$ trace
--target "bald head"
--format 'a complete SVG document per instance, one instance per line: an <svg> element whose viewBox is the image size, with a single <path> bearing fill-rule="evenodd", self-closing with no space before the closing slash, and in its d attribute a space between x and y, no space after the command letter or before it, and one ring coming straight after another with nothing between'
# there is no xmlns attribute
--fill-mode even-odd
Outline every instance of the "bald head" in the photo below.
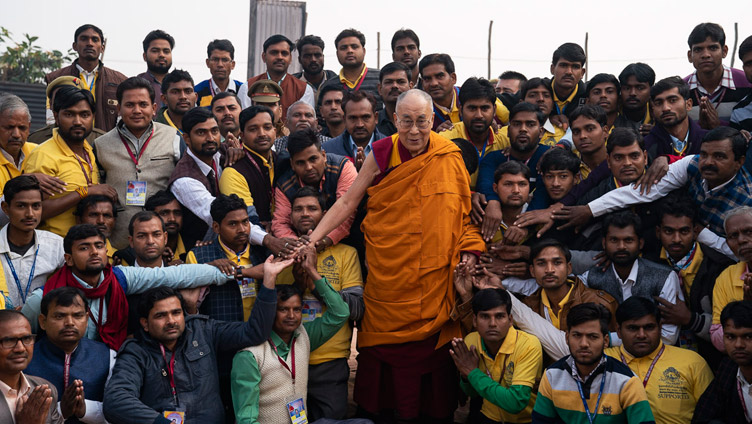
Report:
<svg viewBox="0 0 752 424"><path fill-rule="evenodd" d="M420 107L424 108L430 111L432 108L433 101L429 94L424 91L417 89L411 89L401 94L397 99L395 111L399 114L400 106L409 104L411 108Z"/></svg>
<svg viewBox="0 0 752 424"><path fill-rule="evenodd" d="M412 89L403 93L398 97L394 115L394 121L398 129L399 139L403 146L409 151L412 156L416 156L426 150L430 136L434 115L432 106L433 102L429 94L417 89Z"/></svg>
<svg viewBox="0 0 752 424"><path fill-rule="evenodd" d="M298 101L289 106L287 113L287 118L286 127L292 132L302 130L307 128L311 128L315 131L318 131L318 128L315 109L310 105L303 101Z"/></svg>

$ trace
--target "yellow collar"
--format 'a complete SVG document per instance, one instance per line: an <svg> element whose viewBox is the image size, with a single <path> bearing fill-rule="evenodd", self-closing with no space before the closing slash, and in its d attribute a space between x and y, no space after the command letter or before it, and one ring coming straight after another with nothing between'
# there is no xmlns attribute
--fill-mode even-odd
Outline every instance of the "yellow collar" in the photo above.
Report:
<svg viewBox="0 0 752 424"><path fill-rule="evenodd" d="M552 79L551 83L551 87L554 101L558 104L559 108L562 109L569 103L573 100L577 93L578 92L579 84L580 83L576 84L574 89L567 99L563 100L559 99L554 88L554 80Z"/></svg>
<svg viewBox="0 0 752 424"><path fill-rule="evenodd" d="M250 246L251 245L247 244L244 250L239 255L233 250L228 247L222 242L221 237L216 238L222 249L225 253L228 259L239 263L243 259L250 260Z"/></svg>
<svg viewBox="0 0 752 424"><path fill-rule="evenodd" d="M360 82L364 75L366 71L367 67L365 63L363 63L361 72L357 79L355 81L351 81L347 79L344 75L344 69L341 70L339 74L340 81L348 86L348 87L352 89Z"/></svg>
<svg viewBox="0 0 752 424"><path fill-rule="evenodd" d="M453 86L452 91L452 100L450 108L446 108L434 102L434 105L441 111L446 115L450 115L455 112L458 112L457 99L457 93Z"/></svg>

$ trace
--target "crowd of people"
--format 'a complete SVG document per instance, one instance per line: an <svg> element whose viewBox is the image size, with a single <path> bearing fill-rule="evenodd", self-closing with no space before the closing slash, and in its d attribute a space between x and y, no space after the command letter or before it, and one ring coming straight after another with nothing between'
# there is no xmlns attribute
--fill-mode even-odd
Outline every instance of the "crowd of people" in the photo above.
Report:
<svg viewBox="0 0 752 424"><path fill-rule="evenodd" d="M701 23L689 34L687 56L695 69L690 75L659 78L647 63L629 63L618 76L601 72L583 82L586 54L578 44L564 43L553 52L549 76L528 78L515 70L502 73L495 83L475 76L458 85L453 59L445 53L421 54L419 36L409 28L397 31L391 40L392 62L377 70L364 64L366 37L356 29L344 29L334 41L340 72L324 67L324 40L311 34L294 41L279 33L265 40L261 57L267 71L244 81L233 80L234 48L229 40L210 41L205 62L211 77L196 84L190 73L172 66L173 36L156 29L142 40L146 72L131 78L101 63L105 35L96 25L83 25L74 32L75 62L47 75L48 125L30 134L31 114L21 97L0 93L0 255L0 422L7 423L446 423L752 423L752 161L746 161L752 127L752 36L738 46L743 71L722 65L728 51L724 30L715 23ZM352 380L349 359L357 340L357 369ZM304 71L287 73L295 55Z"/></svg>

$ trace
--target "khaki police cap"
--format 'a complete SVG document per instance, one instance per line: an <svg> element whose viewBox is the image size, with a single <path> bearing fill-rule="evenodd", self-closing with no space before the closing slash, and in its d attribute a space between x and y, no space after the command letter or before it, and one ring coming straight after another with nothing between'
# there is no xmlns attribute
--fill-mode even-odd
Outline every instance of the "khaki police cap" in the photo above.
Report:
<svg viewBox="0 0 752 424"><path fill-rule="evenodd" d="M282 88L276 83L270 80L259 80L249 87L248 94L252 101L264 103L274 103L279 102L283 94Z"/></svg>
<svg viewBox="0 0 752 424"><path fill-rule="evenodd" d="M80 78L73 76L60 76L49 83L46 89L46 95L49 99L53 90L60 87L65 86L72 86L80 89L83 88L82 82Z"/></svg>

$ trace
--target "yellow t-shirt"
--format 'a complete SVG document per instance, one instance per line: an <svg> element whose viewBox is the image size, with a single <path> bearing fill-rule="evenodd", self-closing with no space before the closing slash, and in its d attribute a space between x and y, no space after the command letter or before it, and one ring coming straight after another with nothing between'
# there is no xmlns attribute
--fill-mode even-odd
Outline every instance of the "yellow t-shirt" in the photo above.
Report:
<svg viewBox="0 0 752 424"><path fill-rule="evenodd" d="M734 301L743 300L744 295L743 290L743 286L744 282L742 278L747 271L747 265L744 261L730 266L723 271L717 278L713 291L713 315L712 324L720 324L720 316L722 311L725 306Z"/></svg>
<svg viewBox="0 0 752 424"><path fill-rule="evenodd" d="M4 188L5 184L11 179L20 176L22 173L20 169L12 162L8 160L4 154L0 154L0 165L3 169L0 173L0 191ZM30 142L25 142L21 149L22 153L26 159L29 155L38 145ZM23 168L23 161L20 166Z"/></svg>
<svg viewBox="0 0 752 424"><path fill-rule="evenodd" d="M42 173L60 178L67 184L63 193L54 195L52 199L58 198L74 192L77 188L86 187L91 184L99 184L99 172L93 151L88 142L84 140L84 148L89 157L89 161L74 154L65 142L59 135L56 127L53 131L53 137L41 144L29 153L22 166L23 173ZM58 215L47 219L42 222L38 229L49 231L64 237L70 228L75 225L74 206Z"/></svg>
<svg viewBox="0 0 752 424"><path fill-rule="evenodd" d="M325 277L334 290L339 291L351 287L363 286L361 270L357 252L353 247L340 243L326 249L317 255L317 269L321 276ZM347 323L329 340L311 353L309 364L314 365L337 359L349 357L352 335L352 327ZM324 313L326 307L309 292L304 293L304 302L309 308L304 307L304 312L309 311L302 319L313 319ZM293 284L294 280L292 272L292 267L288 267L280 273L277 279L277 284ZM315 317L312 311L316 308ZM317 305L322 305L319 310Z"/></svg>
<svg viewBox="0 0 752 424"><path fill-rule="evenodd" d="M693 351L672 346L665 346L665 349L656 363L645 388L648 400L657 424L685 424L691 421L697 402L714 377L712 372L706 362L700 355ZM623 346L607 348L604 353L622 362L622 354L628 366L642 382L645 378L652 363L664 345L661 341L659 348L643 358L635 358L625 350Z"/></svg>
<svg viewBox="0 0 752 424"><path fill-rule="evenodd" d="M466 336L465 342L468 347L474 346L480 357L479 369L486 374L491 373L490 377L502 386L507 388L513 385L524 385L532 388L540 381L542 372L542 348L538 339L534 336L511 327L497 353L495 358L491 358L483 347L482 340L478 332L471 333ZM510 414L488 401L484 400L481 411L486 417L497 422L520 423L530 422L532 410L536 399L536 394L533 390L529 403L523 411L517 414Z"/></svg>
<svg viewBox="0 0 752 424"><path fill-rule="evenodd" d="M248 321L256 298L256 280L244 278L243 280L238 281L239 288L242 293L247 292L243 289L250 285L254 285L251 291L252 295L242 297L244 320ZM253 266L251 259L250 244L246 246L246 249L239 256L232 250L222 243L218 236L217 240L228 259L242 267L248 267ZM189 251L186 257L185 264L196 264L198 263L195 255L193 251Z"/></svg>
<svg viewBox="0 0 752 424"><path fill-rule="evenodd" d="M509 147L509 142L508 138L502 135L500 130L494 133L490 127L489 130L489 136L485 147L485 151L478 151L479 160L482 160L485 155L493 151L502 150ZM451 140L455 138L462 138L470 141L464 122L459 122L454 125L452 129L438 133L443 137ZM471 189L475 189L478 173L477 169L471 176Z"/></svg>

